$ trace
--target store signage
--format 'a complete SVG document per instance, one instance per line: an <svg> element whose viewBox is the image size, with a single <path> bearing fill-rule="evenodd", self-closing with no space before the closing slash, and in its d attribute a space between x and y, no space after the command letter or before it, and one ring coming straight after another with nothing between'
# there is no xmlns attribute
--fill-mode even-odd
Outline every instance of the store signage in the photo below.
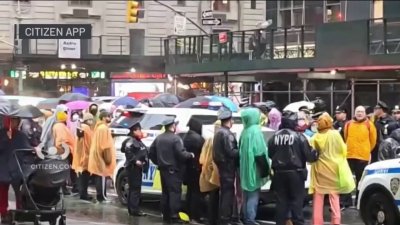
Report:
<svg viewBox="0 0 400 225"><path fill-rule="evenodd" d="M64 58L75 59L79 59L81 56L81 46L80 39L60 39L58 42L58 58Z"/></svg>
<svg viewBox="0 0 400 225"><path fill-rule="evenodd" d="M88 78L97 79L105 79L105 72L103 71L80 72L78 71L40 71L38 72L29 72L29 78L34 78L32 79L39 78L52 80L50 79L84 79ZM22 75L25 80L26 76L26 71L19 71L11 70L10 73L10 77L14 78L18 78L21 73Z"/></svg>
<svg viewBox="0 0 400 225"><path fill-rule="evenodd" d="M19 24L19 38L22 39L91 39L92 33L92 28L91 24Z"/></svg>
<svg viewBox="0 0 400 225"><path fill-rule="evenodd" d="M123 73L112 73L111 75L111 79L140 79L145 80L150 79L167 79L167 75L166 74L158 73L136 73L127 72Z"/></svg>

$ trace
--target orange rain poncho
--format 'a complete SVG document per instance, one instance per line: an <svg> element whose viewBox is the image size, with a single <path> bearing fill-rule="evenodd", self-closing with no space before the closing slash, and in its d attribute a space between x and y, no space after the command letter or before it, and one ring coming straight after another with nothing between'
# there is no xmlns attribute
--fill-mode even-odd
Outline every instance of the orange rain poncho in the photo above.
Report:
<svg viewBox="0 0 400 225"><path fill-rule="evenodd" d="M116 166L116 152L114 146L114 141L112 137L111 132L108 127L106 123L99 121L96 125L94 131L90 149L88 171L92 174L105 177L112 176Z"/></svg>
<svg viewBox="0 0 400 225"><path fill-rule="evenodd" d="M76 173L82 172L88 170L88 166L90 149L93 133L93 132L90 126L86 124L81 124L81 128L83 132L83 137L79 138L78 137L76 149L73 158L72 168L74 169Z"/></svg>
<svg viewBox="0 0 400 225"><path fill-rule="evenodd" d="M73 154L75 149L75 141L74 137L64 122L59 122L55 123L52 129L52 132L54 140L54 145L57 149L59 155L64 153L64 149L62 148L62 144L64 143L68 145L71 154Z"/></svg>

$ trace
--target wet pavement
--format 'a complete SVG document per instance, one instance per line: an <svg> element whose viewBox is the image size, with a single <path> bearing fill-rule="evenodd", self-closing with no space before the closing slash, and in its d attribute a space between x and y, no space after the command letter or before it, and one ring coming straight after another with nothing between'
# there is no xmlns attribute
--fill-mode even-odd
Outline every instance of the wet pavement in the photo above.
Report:
<svg viewBox="0 0 400 225"><path fill-rule="evenodd" d="M159 201L156 199L151 199L145 198L141 208L149 215L147 217L133 218L129 216L126 208L120 205L116 196L113 192L108 195L112 203L103 203L103 204L81 201L77 196L66 196L65 201L67 212L67 224L70 225L104 225L108 224L113 225L123 225L127 224L134 225L162 225L161 216L159 209ZM349 209L342 212L342 225L364 225L359 218L358 211L354 209ZM276 224L273 222L274 214L274 206L272 205L260 207L258 215L258 219L261 224ZM310 207L306 207L304 211L307 220L306 225L310 225L311 211L312 211ZM330 224L329 219L329 211L326 207L325 214L325 224ZM10 207L15 208L15 203L11 201ZM10 193L10 199L13 199L13 193Z"/></svg>

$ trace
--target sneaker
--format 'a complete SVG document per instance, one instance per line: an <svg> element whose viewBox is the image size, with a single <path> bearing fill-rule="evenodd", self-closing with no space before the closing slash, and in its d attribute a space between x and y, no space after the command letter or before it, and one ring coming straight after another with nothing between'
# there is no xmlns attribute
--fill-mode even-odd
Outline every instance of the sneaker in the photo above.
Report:
<svg viewBox="0 0 400 225"><path fill-rule="evenodd" d="M80 200L91 202L93 201L93 198L89 196L82 196L81 195Z"/></svg>
<svg viewBox="0 0 400 225"><path fill-rule="evenodd" d="M103 204L108 204L113 202L109 200L108 200L97 200L98 203Z"/></svg>

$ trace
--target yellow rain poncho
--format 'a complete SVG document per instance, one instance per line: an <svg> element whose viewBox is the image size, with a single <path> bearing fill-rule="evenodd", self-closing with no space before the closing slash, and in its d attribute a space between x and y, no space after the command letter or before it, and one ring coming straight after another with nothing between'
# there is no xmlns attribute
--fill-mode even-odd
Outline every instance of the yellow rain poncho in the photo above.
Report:
<svg viewBox="0 0 400 225"><path fill-rule="evenodd" d="M199 160L200 165L202 166L202 170L201 172L199 181L200 191L204 193L204 192L208 192L216 189L220 186L219 175L217 168L217 167L213 161L212 153L213 145L213 137L209 137L205 142L203 146ZM220 121L218 121L214 123L215 127L215 131L214 133L219 129L221 125Z"/></svg>
<svg viewBox="0 0 400 225"><path fill-rule="evenodd" d="M339 132L332 129L332 117L325 115L318 118L318 130L320 131L311 138L310 142L313 148L319 152L319 159L314 163L312 163L311 170L311 178L309 190L310 195L316 192L320 194L329 194L348 193L355 187L351 184L352 175L346 160L347 148ZM343 184L343 181L350 181L350 184Z"/></svg>

